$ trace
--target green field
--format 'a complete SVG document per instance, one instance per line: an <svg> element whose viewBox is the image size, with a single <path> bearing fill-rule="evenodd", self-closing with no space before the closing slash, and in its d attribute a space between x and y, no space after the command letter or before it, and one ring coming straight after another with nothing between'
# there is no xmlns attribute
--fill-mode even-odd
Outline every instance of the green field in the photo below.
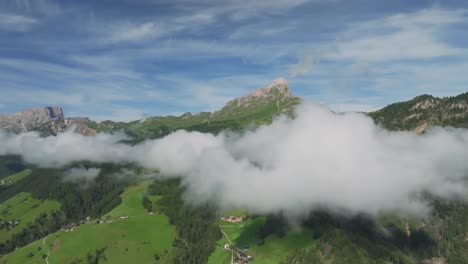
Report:
<svg viewBox="0 0 468 264"><path fill-rule="evenodd" d="M115 217L119 217L125 214L129 216L135 216L146 215L148 214L145 208L143 208L141 202L144 192L149 184L147 181L138 185L130 187L120 195L122 199L122 203L104 216L109 215Z"/></svg>
<svg viewBox="0 0 468 264"><path fill-rule="evenodd" d="M0 205L0 221L19 221L19 224L12 229L4 228L0 230L0 242L4 242L9 239L10 239L12 235L19 232L25 228L28 225L26 224L34 222L43 212L47 214L53 211L56 211L60 209L60 204L56 201L50 200L46 200L42 201L33 198L30 193L22 192L9 199Z"/></svg>
<svg viewBox="0 0 468 264"><path fill-rule="evenodd" d="M0 186L8 186L28 176L32 173L32 170L30 169L26 169L19 172L4 178L0 179Z"/></svg>
<svg viewBox="0 0 468 264"><path fill-rule="evenodd" d="M219 225L223 233L223 238L218 241L217 247L210 257L208 263L211 264L220 264L225 263L229 264L231 260L231 253L223 248L224 244L228 242L227 236L233 245L239 247L249 247L248 253L254 256L253 264L270 264L277 263L301 249L312 247L316 243L312 238L312 232L308 229L303 229L296 232L291 232L280 238L276 235L269 235L262 241L259 235L259 230L265 223L265 217L257 217L242 223L232 223L219 220ZM242 215L244 212L240 210L229 212L229 215Z"/></svg>
<svg viewBox="0 0 468 264"><path fill-rule="evenodd" d="M129 188L121 195L124 202L106 215L116 216L116 221L105 223L97 224L95 220L81 225L69 232L59 231L50 235L44 239L36 241L3 257L0 263L44 263L43 257L48 256L49 263L86 263L87 254L104 248L105 259L101 259L101 263L155 263L155 254L160 255L160 260L156 263L164 263L165 259L170 253L175 235L175 227L169 224L168 218L162 214L149 214L141 204L141 198L149 183L145 183ZM120 219L120 215L128 215L128 219Z"/></svg>

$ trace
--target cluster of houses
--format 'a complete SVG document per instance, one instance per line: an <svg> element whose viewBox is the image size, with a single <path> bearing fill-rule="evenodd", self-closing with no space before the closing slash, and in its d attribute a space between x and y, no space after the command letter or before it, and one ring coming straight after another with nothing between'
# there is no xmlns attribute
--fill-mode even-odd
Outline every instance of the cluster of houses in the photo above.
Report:
<svg viewBox="0 0 468 264"><path fill-rule="evenodd" d="M92 218L89 216L86 217L86 218L80 221L80 224L88 223L92 221Z"/></svg>
<svg viewBox="0 0 468 264"><path fill-rule="evenodd" d="M224 221L236 223L243 222L245 217L243 216L238 217L234 216L225 216L221 217L222 218L220 219Z"/></svg>
<svg viewBox="0 0 468 264"><path fill-rule="evenodd" d="M10 230L17 226L18 224L19 226L20 221L18 220L5 220L0 222L0 229L5 229L5 228L9 230Z"/></svg>
<svg viewBox="0 0 468 264"><path fill-rule="evenodd" d="M79 226L75 223L71 223L67 225L66 225L61 228L62 231L68 232L72 232L76 226Z"/></svg>
<svg viewBox="0 0 468 264"><path fill-rule="evenodd" d="M4 180L0 181L0 185L9 184L15 183L14 182L14 180L8 179L6 180Z"/></svg>
<svg viewBox="0 0 468 264"><path fill-rule="evenodd" d="M238 248L234 247L229 244L225 244L224 246L224 250L225 249L232 252L233 254L233 263L236 264L246 264L250 263L254 259L252 255L247 253L248 252L248 248Z"/></svg>
<svg viewBox="0 0 468 264"><path fill-rule="evenodd" d="M107 223L109 223L114 221L117 219L114 217L109 215L103 219L97 219L95 220L96 224ZM75 223L71 223L69 224L64 226L60 229L66 232L73 231L76 226L79 226ZM94 221L90 216L87 216L87 217L79 222L79 224L85 224L90 223ZM128 217L128 215L124 214L119 217L121 219L127 219Z"/></svg>

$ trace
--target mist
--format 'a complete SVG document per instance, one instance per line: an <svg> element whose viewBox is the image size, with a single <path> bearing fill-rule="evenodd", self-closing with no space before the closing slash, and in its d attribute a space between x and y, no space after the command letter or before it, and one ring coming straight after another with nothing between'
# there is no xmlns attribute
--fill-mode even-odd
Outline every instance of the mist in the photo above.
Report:
<svg viewBox="0 0 468 264"><path fill-rule="evenodd" d="M390 211L416 215L425 215L431 210L430 205L421 197L429 195L446 199L468 200L468 129L435 128L422 135L411 132L390 132L374 124L372 119L363 114L355 113L337 114L322 106L304 102L297 110L296 118L279 117L270 125L241 133L224 132L217 136L180 130L158 140L148 140L135 146L119 143L123 136L100 134L94 137L85 137L70 131L54 137L41 138L38 134L33 132L17 135L0 132L0 155L21 155L25 161L44 167L60 167L76 161L111 162L115 163L132 162L150 169L158 169L165 177L180 177L187 190L185 194L187 200L198 202L211 201L223 208L244 208L257 213L273 213L281 211L294 216L300 216L316 208L326 208L339 212L377 214Z"/></svg>
<svg viewBox="0 0 468 264"><path fill-rule="evenodd" d="M71 182L84 179L85 180L92 180L99 176L101 169L99 168L92 168L79 167L75 168L72 168L66 171L63 177L64 181L71 181Z"/></svg>

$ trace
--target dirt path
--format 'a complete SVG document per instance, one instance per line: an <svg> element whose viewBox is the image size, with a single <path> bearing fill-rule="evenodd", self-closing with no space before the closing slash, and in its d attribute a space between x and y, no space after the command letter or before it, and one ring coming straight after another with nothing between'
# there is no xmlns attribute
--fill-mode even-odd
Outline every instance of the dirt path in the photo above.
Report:
<svg viewBox="0 0 468 264"><path fill-rule="evenodd" d="M48 246L47 249L47 255L45 259L46 264L49 264L48 259L50 255L50 250ZM47 239L49 235L45 237L44 237L42 241L44 247L46 247L46 239Z"/></svg>
<svg viewBox="0 0 468 264"><path fill-rule="evenodd" d="M232 243L230 239L226 233L221 229L220 229L222 233L226 238L227 239L230 246L232 245ZM234 254L233 250L229 249L229 250L231 253L231 264L235 263L234 262Z"/></svg>
<svg viewBox="0 0 468 264"><path fill-rule="evenodd" d="M228 241L228 242L231 246L232 243L228 236L227 235L222 229L221 231L224 236L225 236Z"/></svg>
<svg viewBox="0 0 468 264"><path fill-rule="evenodd" d="M242 228L243 226L244 225L240 225L238 226L220 226L218 227L227 228Z"/></svg>

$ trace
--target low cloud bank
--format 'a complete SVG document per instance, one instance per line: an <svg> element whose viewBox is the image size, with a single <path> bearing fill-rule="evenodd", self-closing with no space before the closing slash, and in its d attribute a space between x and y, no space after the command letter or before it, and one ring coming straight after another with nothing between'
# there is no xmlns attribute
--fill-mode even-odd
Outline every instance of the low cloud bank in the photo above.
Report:
<svg viewBox="0 0 468 264"><path fill-rule="evenodd" d="M82 179L88 180L92 180L96 178L102 170L99 168L89 168L79 167L77 168L72 168L66 171L64 175L64 180L67 181L74 181Z"/></svg>
<svg viewBox="0 0 468 264"><path fill-rule="evenodd" d="M298 110L298 117L293 120L283 117L254 131L241 134L224 133L217 136L195 132L178 131L158 140L150 140L134 146L118 143L122 137L102 134L95 137L86 137L69 132L53 137L41 138L35 133L16 135L0 133L0 155L11 154L20 155L28 162L47 167L59 167L74 161L89 160L96 162L135 162L147 168L158 169L166 176L182 177L187 189L188 199L195 201L215 200L222 207L243 207L259 213L283 211L292 215L302 215L310 209L326 207L338 211L375 214L384 211L398 211L414 214L425 214L430 208L420 196L424 193L448 199L468 200L468 129L436 128L421 136L410 132L389 132L375 125L369 117L356 113L336 114L325 108L314 104L304 103Z"/></svg>

